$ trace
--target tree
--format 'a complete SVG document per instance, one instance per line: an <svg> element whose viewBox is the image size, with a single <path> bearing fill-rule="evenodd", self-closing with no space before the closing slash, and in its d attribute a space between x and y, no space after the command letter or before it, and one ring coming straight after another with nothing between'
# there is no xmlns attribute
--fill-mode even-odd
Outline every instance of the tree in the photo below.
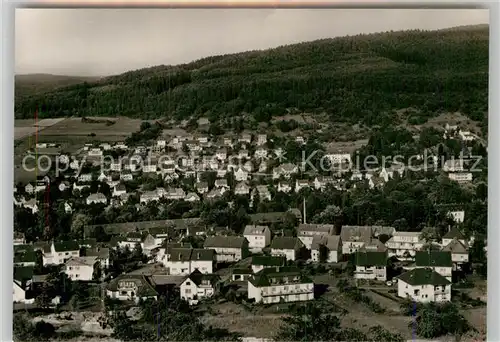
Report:
<svg viewBox="0 0 500 342"><path fill-rule="evenodd" d="M447 303L439 305L432 303L422 305L420 310L417 311L416 326L416 333L423 338L434 338L449 334L454 334L459 336L468 331L472 330L472 328L466 319L462 315L455 304L451 303ZM412 321L409 325L413 327L414 323Z"/></svg>
<svg viewBox="0 0 500 342"><path fill-rule="evenodd" d="M373 341L388 342L403 342L406 340L400 334L396 333L392 333L383 328L383 327L379 325L370 328L369 331L371 335Z"/></svg>
<svg viewBox="0 0 500 342"><path fill-rule="evenodd" d="M90 223L90 217L86 215L81 213L77 213L73 218L73 220L71 224L71 232L72 232L74 236L79 238L83 237L84 229L84 227Z"/></svg>

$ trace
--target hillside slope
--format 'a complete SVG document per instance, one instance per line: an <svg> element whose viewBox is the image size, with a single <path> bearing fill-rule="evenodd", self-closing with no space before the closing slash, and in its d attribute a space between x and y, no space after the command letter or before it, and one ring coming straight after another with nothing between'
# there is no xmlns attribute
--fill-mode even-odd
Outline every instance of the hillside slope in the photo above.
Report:
<svg viewBox="0 0 500 342"><path fill-rule="evenodd" d="M472 119L484 122L487 110L488 86L488 27L472 27L456 30L391 32L335 38L285 46L263 51L256 51L204 58L187 64L172 66L161 66L133 71L92 82L77 84L41 93L20 95L16 99L16 118L31 117L35 108L40 108L43 117L54 117L71 115L92 116L127 116L148 119L169 116L179 119L195 116L207 115L213 120L243 113L252 113L258 121L268 121L272 115L281 115L290 109L327 114L331 121L370 124L392 123L394 119L394 110L411 107L418 109L423 118L436 116L439 111L460 111Z"/></svg>
<svg viewBox="0 0 500 342"><path fill-rule="evenodd" d="M15 95L20 97L27 96L31 96L37 93L42 93L55 90L55 89L84 82L92 82L98 80L98 77L91 77L69 76L63 75L41 74L27 74L23 75L15 75Z"/></svg>

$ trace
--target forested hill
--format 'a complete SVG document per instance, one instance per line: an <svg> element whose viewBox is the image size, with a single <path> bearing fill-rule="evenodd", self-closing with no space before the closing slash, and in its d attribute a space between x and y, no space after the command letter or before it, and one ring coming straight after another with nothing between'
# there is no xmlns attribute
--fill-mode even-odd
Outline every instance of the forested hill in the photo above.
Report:
<svg viewBox="0 0 500 342"><path fill-rule="evenodd" d="M394 109L413 107L418 109L424 118L434 116L443 111L460 111L474 120L485 120L488 101L488 46L489 30L487 26L435 31L403 31L351 36L289 45L263 51L255 51L205 58L186 64L174 66L160 66L133 71L94 82L77 84L38 94L20 93L16 96L16 118L31 117L37 106L44 117L71 116L127 116L147 119L171 116L178 119L206 115L212 120L242 113L251 113L259 121L269 120L272 115L281 115L292 109L313 113L326 113L332 121L369 124L391 122Z"/></svg>

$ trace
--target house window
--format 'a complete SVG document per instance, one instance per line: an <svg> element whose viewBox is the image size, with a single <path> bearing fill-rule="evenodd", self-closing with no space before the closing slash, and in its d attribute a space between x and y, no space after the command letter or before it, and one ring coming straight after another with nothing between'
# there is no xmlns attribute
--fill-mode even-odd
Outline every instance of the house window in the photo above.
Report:
<svg viewBox="0 0 500 342"><path fill-rule="evenodd" d="M187 294L191 294L191 289L185 289L185 293Z"/></svg>

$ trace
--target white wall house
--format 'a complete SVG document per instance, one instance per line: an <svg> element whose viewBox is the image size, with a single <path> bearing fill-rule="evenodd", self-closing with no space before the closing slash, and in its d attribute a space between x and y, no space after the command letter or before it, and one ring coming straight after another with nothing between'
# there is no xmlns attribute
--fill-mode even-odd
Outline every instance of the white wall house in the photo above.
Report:
<svg viewBox="0 0 500 342"><path fill-rule="evenodd" d="M75 241L64 241L62 242L53 242L50 246L50 250L46 251L44 250L42 255L43 265L60 265L65 263L69 259L73 257L80 257L80 245Z"/></svg>
<svg viewBox="0 0 500 342"><path fill-rule="evenodd" d="M312 241L311 248L311 260L314 262L321 262L321 246L327 247L325 250L327 254L325 262L330 263L336 263L342 260L342 244L341 239L339 235L315 235Z"/></svg>
<svg viewBox="0 0 500 342"><path fill-rule="evenodd" d="M292 186L287 182L280 181L278 184L277 189L278 192L281 192L288 193L292 190Z"/></svg>
<svg viewBox="0 0 500 342"><path fill-rule="evenodd" d="M356 252L354 258L354 264L356 268L354 274L355 279L363 279L383 281L387 280L387 253L385 252L365 251L367 252Z"/></svg>
<svg viewBox="0 0 500 342"><path fill-rule="evenodd" d="M13 302L15 303L34 304L34 298L28 298L28 293L31 288L34 266L27 267L23 267L15 266L13 274Z"/></svg>
<svg viewBox="0 0 500 342"><path fill-rule="evenodd" d="M105 195L101 193L96 193L88 196L86 200L87 205L94 204L105 204L107 203L107 199Z"/></svg>
<svg viewBox="0 0 500 342"><path fill-rule="evenodd" d="M180 297L185 300L191 305L195 305L202 299L211 297L215 294L219 277L214 274L203 274L198 271L194 271L181 283L180 288Z"/></svg>
<svg viewBox="0 0 500 342"><path fill-rule="evenodd" d="M403 273L397 277L398 283L398 296L404 298L409 298L414 301L423 303L432 302L447 302L451 301L451 282L447 279L429 268L419 268Z"/></svg>
<svg viewBox="0 0 500 342"><path fill-rule="evenodd" d="M241 167L234 172L234 174L235 180L239 182L243 181L247 181L248 179L249 173Z"/></svg>
<svg viewBox="0 0 500 342"><path fill-rule="evenodd" d="M472 173L468 172L457 172L453 173L449 173L448 175L449 179L455 181L459 183L463 183L470 182L473 180L473 176Z"/></svg>
<svg viewBox="0 0 500 342"><path fill-rule="evenodd" d="M442 241L441 244L443 247L449 245L453 240L457 240L467 247L468 246L468 242L464 235L458 228L454 227L453 227L442 237Z"/></svg>
<svg viewBox="0 0 500 342"><path fill-rule="evenodd" d="M137 274L123 274L112 280L108 285L106 289L106 293L108 297L124 301L133 301L138 302L141 298L145 300L149 298L157 299L158 293L146 279L143 275Z"/></svg>
<svg viewBox="0 0 500 342"><path fill-rule="evenodd" d="M302 247L304 247L303 243L297 238L291 237L278 236L273 239L270 247L271 249L271 254L274 256L284 256L288 260L295 261L299 257L299 253Z"/></svg>
<svg viewBox="0 0 500 342"><path fill-rule="evenodd" d="M163 259L163 263L171 275L188 275L197 270L204 274L208 274L213 273L215 260L215 253L213 250L203 249L181 248L172 248L169 252L169 256Z"/></svg>
<svg viewBox="0 0 500 342"><path fill-rule="evenodd" d="M454 239L447 245L442 248L442 251L446 251L451 253L452 263L457 266L464 264L469 262L469 255L468 248L463 243L456 239Z"/></svg>
<svg viewBox="0 0 500 342"><path fill-rule="evenodd" d="M249 255L249 244L248 240L244 237L236 236L210 236L206 238L204 244L204 248L214 250L216 254L216 262L236 262L245 258Z"/></svg>
<svg viewBox="0 0 500 342"><path fill-rule="evenodd" d="M264 247L268 246L271 242L271 232L268 226L251 225L247 225L244 230L243 235L248 240L249 244L249 250L252 252L260 252Z"/></svg>
<svg viewBox="0 0 500 342"><path fill-rule="evenodd" d="M385 244L388 249L388 256L391 257L395 256L400 260L410 260L414 258L417 251L421 249L426 242L425 240L420 237L421 232L395 232L393 236Z"/></svg>
<svg viewBox="0 0 500 342"><path fill-rule="evenodd" d="M364 246L365 244L370 242L372 238L372 227L368 226L342 226L341 232L342 246L342 254L350 254L354 253Z"/></svg>
<svg viewBox="0 0 500 342"><path fill-rule="evenodd" d="M267 304L285 302L310 301L314 299L314 284L311 279L301 274L300 270L296 267L278 267L276 268L267 268L250 277L248 281L248 299L255 299L255 303L262 303Z"/></svg>
<svg viewBox="0 0 500 342"><path fill-rule="evenodd" d="M297 231L297 236L307 249L311 249L314 236L333 235L334 233L334 225L330 224L299 224Z"/></svg>
<svg viewBox="0 0 500 342"><path fill-rule="evenodd" d="M465 213L462 209L462 211L452 211L448 212L448 216L452 218L455 222L459 223L463 223L464 221Z"/></svg>
<svg viewBox="0 0 500 342"><path fill-rule="evenodd" d="M299 170L297 166L293 164L289 163L285 163L273 169L273 179L279 179L280 177L289 178L294 174L297 174Z"/></svg>
<svg viewBox="0 0 500 342"><path fill-rule="evenodd" d="M73 257L68 260L65 264L64 271L72 281L90 281L94 280L94 272L96 268L100 267L99 262L97 256L85 256L83 257Z"/></svg>

